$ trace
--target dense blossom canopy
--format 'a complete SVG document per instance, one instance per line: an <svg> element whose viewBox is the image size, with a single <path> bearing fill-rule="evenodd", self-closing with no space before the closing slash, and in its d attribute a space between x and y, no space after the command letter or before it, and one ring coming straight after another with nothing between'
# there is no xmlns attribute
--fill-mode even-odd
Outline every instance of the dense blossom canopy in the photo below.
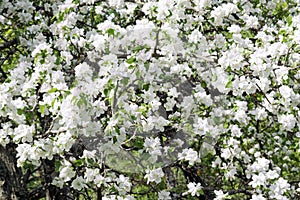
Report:
<svg viewBox="0 0 300 200"><path fill-rule="evenodd" d="M2 155L11 156L17 179L9 183L5 177L0 176L0 180L8 199L36 199L44 197L51 199L158 199L245 199L260 200L273 199L282 200L299 198L300 194L300 66L300 2L296 0L232 0L181 0L137 1L115 0L104 1L94 0L2 0L0 4L0 146L1 166L7 164Z"/></svg>

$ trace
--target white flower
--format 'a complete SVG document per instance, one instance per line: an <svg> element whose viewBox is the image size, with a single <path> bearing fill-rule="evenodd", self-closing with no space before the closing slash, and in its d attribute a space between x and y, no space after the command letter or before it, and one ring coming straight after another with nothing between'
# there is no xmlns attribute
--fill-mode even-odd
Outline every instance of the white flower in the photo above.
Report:
<svg viewBox="0 0 300 200"><path fill-rule="evenodd" d="M209 93L207 96L206 92L198 92L194 94L196 99L200 102L206 105L206 106L210 106L214 103L213 102L211 98L211 96Z"/></svg>
<svg viewBox="0 0 300 200"><path fill-rule="evenodd" d="M81 64L80 64L75 67L75 75L78 79L82 80L80 79L85 80L89 80L88 77L91 77L93 72L92 71L90 66L85 62Z"/></svg>
<svg viewBox="0 0 300 200"><path fill-rule="evenodd" d="M283 115L279 116L279 123L283 124L282 125L282 128L288 130L288 131L292 130L295 126L297 120L295 118L292 114L287 114L289 115Z"/></svg>
<svg viewBox="0 0 300 200"><path fill-rule="evenodd" d="M91 37L91 40L93 45L97 51L102 52L105 50L105 43L108 38L108 36L98 35L94 35L96 36Z"/></svg>
<svg viewBox="0 0 300 200"><path fill-rule="evenodd" d="M161 168L158 168L153 170L149 170L145 171L148 173L145 175L145 179L146 178L148 179L147 184L149 184L149 182L153 182L157 183L157 184L161 182L161 178L165 175L164 174Z"/></svg>
<svg viewBox="0 0 300 200"><path fill-rule="evenodd" d="M220 6L214 9L211 13L211 15L214 19L214 24L218 26L223 24L223 18L228 16L229 14L234 13L238 11L238 7L235 4L229 3L225 4L223 4Z"/></svg>
<svg viewBox="0 0 300 200"><path fill-rule="evenodd" d="M109 5L113 7L119 8L124 4L124 0L109 0Z"/></svg>
<svg viewBox="0 0 300 200"><path fill-rule="evenodd" d="M117 187L116 187L120 193L122 193L129 192L131 187L131 183L129 182L129 178L124 176L125 175L120 175L118 179L117 177Z"/></svg>
<svg viewBox="0 0 300 200"><path fill-rule="evenodd" d="M265 174L260 172L257 176L256 174L252 176L252 181L248 184L250 185L254 188L256 188L258 186L264 186L266 182L266 176L264 175Z"/></svg>
<svg viewBox="0 0 300 200"><path fill-rule="evenodd" d="M202 192L202 188L203 188L201 185L201 183L197 183L197 184L193 182L192 182L187 185L188 189L188 191L184 193L183 194L183 195L187 195L189 193L193 196L198 196L201 194L198 192Z"/></svg>
<svg viewBox="0 0 300 200"><path fill-rule="evenodd" d="M234 180L235 179L235 175L237 171L235 166L230 166L232 165L228 166L228 170L230 171L226 172L225 177L230 180Z"/></svg>
<svg viewBox="0 0 300 200"><path fill-rule="evenodd" d="M161 155L161 146L159 138L156 137L155 139L151 138L146 138L144 144L144 148L145 146L146 152L147 152L152 155Z"/></svg>
<svg viewBox="0 0 300 200"><path fill-rule="evenodd" d="M94 180L96 176L96 175L100 174L99 169L95 169L87 168L86 169L85 173L84 178L89 182L95 181Z"/></svg>
<svg viewBox="0 0 300 200"><path fill-rule="evenodd" d="M228 29L229 32L234 33L240 33L241 29L241 27L237 25L233 24L234 25L231 25Z"/></svg>
<svg viewBox="0 0 300 200"><path fill-rule="evenodd" d="M55 185L56 187L63 188L64 182L64 181L57 177L56 176L52 182L52 185Z"/></svg>
<svg viewBox="0 0 300 200"><path fill-rule="evenodd" d="M18 98L14 100L13 99L12 104L18 109L23 109L25 106L25 101L20 98Z"/></svg>
<svg viewBox="0 0 300 200"><path fill-rule="evenodd" d="M83 180L82 176L78 176L80 177L75 177L77 178L73 180L72 183L71 187L77 190L80 190L87 187L87 186L84 179Z"/></svg>
<svg viewBox="0 0 300 200"><path fill-rule="evenodd" d="M275 170L271 170L269 171L268 171L266 175L268 179L274 179L279 177L279 175L277 171Z"/></svg>
<svg viewBox="0 0 300 200"><path fill-rule="evenodd" d="M231 125L230 127L232 135L236 137L241 137L242 135L241 129L237 126L239 125Z"/></svg>
<svg viewBox="0 0 300 200"><path fill-rule="evenodd" d="M213 79L211 83L213 87L214 86L217 90L218 88L218 91L222 93L225 93L230 90L227 87L226 89L226 85L228 82L228 76L224 71L222 67L217 67L212 69L213 74L214 74L212 78Z"/></svg>
<svg viewBox="0 0 300 200"><path fill-rule="evenodd" d="M171 199L170 194L170 192L164 190L159 192L158 193L158 199L161 200L170 200Z"/></svg>
<svg viewBox="0 0 300 200"><path fill-rule="evenodd" d="M30 156L31 149L33 149L31 145L26 143L21 143L23 144L19 144L17 148L16 148L18 160L17 161L17 166L19 167L23 165L23 164Z"/></svg>
<svg viewBox="0 0 300 200"><path fill-rule="evenodd" d="M180 106L183 108L184 108L184 113L182 114L186 115L183 117L187 117L191 114L190 113L195 106L195 103L192 96L185 96L183 99L183 100Z"/></svg>
<svg viewBox="0 0 300 200"><path fill-rule="evenodd" d="M59 178L60 178L65 182L69 181L70 180L75 176L75 173L71 167L71 166L68 165L64 167L60 170Z"/></svg>
<svg viewBox="0 0 300 200"><path fill-rule="evenodd" d="M232 158L233 156L233 150L232 152L231 148L225 148L220 151L222 151L221 156L222 157L227 160Z"/></svg>
<svg viewBox="0 0 300 200"><path fill-rule="evenodd" d="M28 142L32 142L33 138L34 126L30 126L21 124L22 125L19 125L16 129L15 127L14 133L14 137L13 139L16 143L16 141L19 142L21 138L22 143Z"/></svg>
<svg viewBox="0 0 300 200"><path fill-rule="evenodd" d="M159 117L155 119L155 128L162 132L163 130L164 132L164 126L167 126L169 123L169 121L164 118L165 117L160 116Z"/></svg>
<svg viewBox="0 0 300 200"><path fill-rule="evenodd" d="M180 160L184 160L189 161L190 166L191 165L194 165L194 163L199 161L199 157L197 152L194 150L190 148L188 149L184 149L183 152L178 154L179 161Z"/></svg>
<svg viewBox="0 0 300 200"><path fill-rule="evenodd" d="M250 114L253 114L254 115L256 120L261 120L266 119L268 115L265 109L266 108L255 108L257 109Z"/></svg>
<svg viewBox="0 0 300 200"><path fill-rule="evenodd" d="M196 10L198 11L203 10L203 9L211 4L211 0L194 0L196 1L192 1L194 2L196 6Z"/></svg>
<svg viewBox="0 0 300 200"><path fill-rule="evenodd" d="M91 151L85 150L83 152L83 156L82 154L81 158L89 158L95 160L95 158L96 150Z"/></svg>
<svg viewBox="0 0 300 200"><path fill-rule="evenodd" d="M49 55L52 51L52 49L51 49L49 44L45 43L42 43L40 44L36 47L32 53L32 57L34 57L38 54L42 52L40 51L45 51L49 53Z"/></svg>
<svg viewBox="0 0 300 200"><path fill-rule="evenodd" d="M226 193L224 194L222 190L214 190L214 192L216 196L214 199L215 200L224 200L227 196L228 198L228 193Z"/></svg>
<svg viewBox="0 0 300 200"><path fill-rule="evenodd" d="M8 134L6 130L0 129L0 146L1 144L4 148L10 141L10 140L7 134Z"/></svg>
<svg viewBox="0 0 300 200"><path fill-rule="evenodd" d="M247 16L245 17L246 27L251 28L258 28L259 24L258 19L256 16Z"/></svg>
<svg viewBox="0 0 300 200"><path fill-rule="evenodd" d="M202 33L198 30L197 29L195 30L190 34L189 38L189 42L192 43L196 43L200 42L203 37Z"/></svg>
<svg viewBox="0 0 300 200"><path fill-rule="evenodd" d="M57 141L55 141L54 153L55 152L60 152L64 150L69 150L72 146L74 144L75 140L76 139L72 138L72 133L71 135L70 131L67 131L67 132L59 134L57 137Z"/></svg>
<svg viewBox="0 0 300 200"><path fill-rule="evenodd" d="M155 99L154 99L150 102L151 108L152 106L152 111L157 111L161 105L161 102L159 100Z"/></svg>
<svg viewBox="0 0 300 200"><path fill-rule="evenodd" d="M242 60L243 62L244 58L241 53L242 49L237 47L238 46L235 46L231 48L233 49L227 51L223 53L222 57L218 60L218 63L225 69L229 66L233 69L240 69L243 65Z"/></svg>
<svg viewBox="0 0 300 200"><path fill-rule="evenodd" d="M293 92L293 90L289 87L285 85L284 85L280 87L279 90L279 91L283 98L286 98L284 99L289 100Z"/></svg>
<svg viewBox="0 0 300 200"><path fill-rule="evenodd" d="M236 112L235 113L234 119L241 123L246 124L249 119L248 115L247 114L244 110L240 110L240 109Z"/></svg>
<svg viewBox="0 0 300 200"><path fill-rule="evenodd" d="M268 159L264 158L257 158L257 159L251 166L250 165L248 169L252 171L253 172L262 172L262 171L264 172L268 170L269 169L269 165L270 161Z"/></svg>
<svg viewBox="0 0 300 200"><path fill-rule="evenodd" d="M277 198L277 196L283 195L286 191L290 189L290 185L287 180L286 180L281 177L275 182L275 183L270 186L271 194L273 194L274 197Z"/></svg>
<svg viewBox="0 0 300 200"><path fill-rule="evenodd" d="M199 116L199 118L197 118L197 120L193 125L195 133L201 136L204 135L206 135L210 130L209 128L210 126L208 122L208 119L207 118L203 119L202 120Z"/></svg>
<svg viewBox="0 0 300 200"><path fill-rule="evenodd" d="M256 195L257 194L253 194L251 200L266 200L266 198L264 198L262 194Z"/></svg>

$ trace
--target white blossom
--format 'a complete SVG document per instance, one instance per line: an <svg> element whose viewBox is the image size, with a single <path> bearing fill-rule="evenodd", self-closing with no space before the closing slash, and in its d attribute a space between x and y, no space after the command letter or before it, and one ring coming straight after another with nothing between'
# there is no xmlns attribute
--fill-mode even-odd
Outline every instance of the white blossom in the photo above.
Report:
<svg viewBox="0 0 300 200"><path fill-rule="evenodd" d="M76 177L72 182L72 186L71 184L72 188L73 188L77 190L80 190L88 186L85 184L85 181L82 176L78 176L80 177Z"/></svg>
<svg viewBox="0 0 300 200"><path fill-rule="evenodd" d="M148 173L145 176L145 177L147 180L147 184L149 184L151 182L155 182L156 184L160 183L164 175L164 171L163 173L162 168L158 168L153 170L149 170L145 171Z"/></svg>
<svg viewBox="0 0 300 200"><path fill-rule="evenodd" d="M228 194L227 193L223 194L225 193L221 190L214 190L214 192L216 196L214 199L215 200L222 200L228 196Z"/></svg>
<svg viewBox="0 0 300 200"><path fill-rule="evenodd" d="M202 191L203 186L202 188L201 183L197 183L197 184L193 182L191 182L186 186L188 187L188 191L182 194L185 195L186 195L190 193L192 196L199 196Z"/></svg>
<svg viewBox="0 0 300 200"><path fill-rule="evenodd" d="M194 163L199 161L199 157L198 153L194 150L190 148L188 149L184 149L183 152L178 154L179 161L180 160L184 160L189 161L190 166L191 165L194 165Z"/></svg>
<svg viewBox="0 0 300 200"><path fill-rule="evenodd" d="M170 200L171 199L170 192L164 190L159 192L158 193L158 199L161 200Z"/></svg>

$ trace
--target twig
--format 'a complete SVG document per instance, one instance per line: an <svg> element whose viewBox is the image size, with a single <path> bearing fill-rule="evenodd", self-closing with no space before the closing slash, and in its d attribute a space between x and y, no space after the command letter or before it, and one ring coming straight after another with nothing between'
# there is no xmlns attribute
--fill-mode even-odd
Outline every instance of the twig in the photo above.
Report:
<svg viewBox="0 0 300 200"><path fill-rule="evenodd" d="M256 85L257 87L264 96L270 105L272 105L272 103L271 103L266 95L262 90L258 84L256 82Z"/></svg>
<svg viewBox="0 0 300 200"><path fill-rule="evenodd" d="M119 80L117 80L117 84L116 87L114 91L113 101L112 110L112 114L114 114L116 108L117 100L117 92L119 85Z"/></svg>

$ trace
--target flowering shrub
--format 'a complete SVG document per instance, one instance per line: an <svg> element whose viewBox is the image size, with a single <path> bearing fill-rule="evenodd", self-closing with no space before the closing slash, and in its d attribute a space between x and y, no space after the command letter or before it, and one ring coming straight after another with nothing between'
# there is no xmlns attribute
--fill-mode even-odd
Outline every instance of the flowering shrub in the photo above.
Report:
<svg viewBox="0 0 300 200"><path fill-rule="evenodd" d="M257 0L253 1L185 0L134 1L114 0L105 1L93 0L42 0L38 1L22 0L2 0L0 4L0 151L0 194L8 199L225 199L279 200L300 198L300 93L300 2L295 0Z"/></svg>

